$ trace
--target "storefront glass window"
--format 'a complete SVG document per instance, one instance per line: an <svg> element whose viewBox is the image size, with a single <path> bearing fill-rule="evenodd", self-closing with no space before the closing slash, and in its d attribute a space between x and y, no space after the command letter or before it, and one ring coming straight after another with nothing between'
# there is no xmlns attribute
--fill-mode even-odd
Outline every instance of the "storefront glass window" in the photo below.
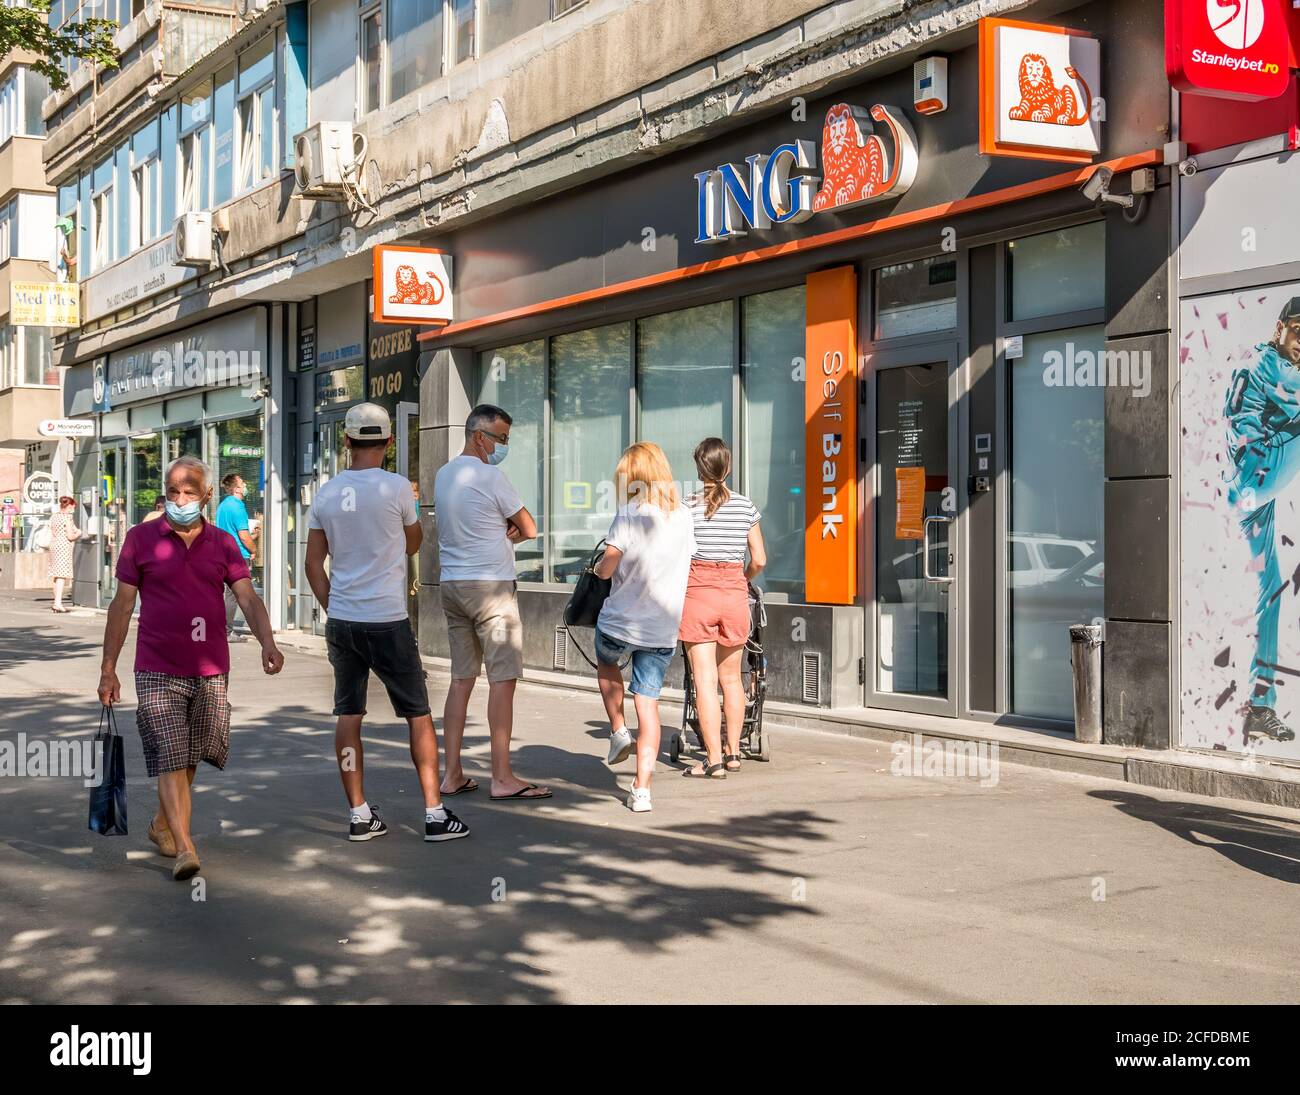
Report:
<svg viewBox="0 0 1300 1095"><path fill-rule="evenodd" d="M950 257L933 257L884 267L873 272L875 315L873 340L879 340L918 334L950 330L957 325L957 297L956 260Z"/></svg>
<svg viewBox="0 0 1300 1095"><path fill-rule="evenodd" d="M1099 366L1104 343L1103 327L1095 326L1025 336L1023 357L1009 363L1011 395L1011 480L1008 552L1009 623L1011 646L1011 708L1018 714L1070 720L1073 716L1068 627L1103 617L1103 577L1104 389L1080 370Z"/></svg>
<svg viewBox="0 0 1300 1095"><path fill-rule="evenodd" d="M786 593L794 600L802 596L804 561L804 506L803 483L804 449L804 382L796 364L805 355L805 290L802 285L742 299L742 311L743 475L737 463L732 485L750 496L762 515L762 528L768 555L768 566L759 580L768 591Z"/></svg>
<svg viewBox="0 0 1300 1095"><path fill-rule="evenodd" d="M550 501L548 530L553 581L575 582L587 557L608 529L617 504L613 480L617 459L629 441L630 328L624 323L556 337L552 340Z"/></svg>
<svg viewBox="0 0 1300 1095"><path fill-rule="evenodd" d="M675 479L693 491L697 479L692 454L697 444L705 437L716 436L732 444L733 302L726 301L642 319L637 324L637 353L640 412L638 439L656 442L667 454Z"/></svg>
<svg viewBox="0 0 1300 1095"><path fill-rule="evenodd" d="M159 433L135 436L130 440L132 472L130 519L132 525L140 523L154 510L156 501L162 493L161 440Z"/></svg>
<svg viewBox="0 0 1300 1095"><path fill-rule="evenodd" d="M209 518L215 514L215 507L224 498L220 482L227 474L236 473L245 481L248 491L244 501L252 527L264 526L264 484L263 418L261 414L213 423L209 428L208 459L214 475L213 505ZM256 538L256 549L250 564L254 585L260 592L263 560L263 537Z"/></svg>
<svg viewBox="0 0 1300 1095"><path fill-rule="evenodd" d="M545 522L541 504L543 475L542 427L545 405L545 344L542 339L480 354L480 390L477 402L499 406L512 416L509 457L503 469L518 492L525 508L536 518L539 528L539 538L516 545L515 552L517 576L521 580L542 581L542 538Z"/></svg>
<svg viewBox="0 0 1300 1095"><path fill-rule="evenodd" d="M1104 263L1105 226L1103 222L1094 222L1008 242L1007 263L1010 282L1011 320L1016 321L1105 307Z"/></svg>
<svg viewBox="0 0 1300 1095"><path fill-rule="evenodd" d="M196 424L192 426L169 427L166 433L166 455L164 461L164 471L171 462L183 455L188 455L202 458L202 428Z"/></svg>

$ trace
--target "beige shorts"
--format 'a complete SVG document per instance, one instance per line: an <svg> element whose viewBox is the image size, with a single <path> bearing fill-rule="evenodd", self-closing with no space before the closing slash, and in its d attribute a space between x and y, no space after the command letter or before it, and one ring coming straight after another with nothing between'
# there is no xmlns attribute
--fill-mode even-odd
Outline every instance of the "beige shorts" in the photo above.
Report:
<svg viewBox="0 0 1300 1095"><path fill-rule="evenodd" d="M513 680L523 676L523 638L514 581L444 581L440 587L441 602L447 623L450 649L452 678L458 679L476 678L485 664L489 682Z"/></svg>

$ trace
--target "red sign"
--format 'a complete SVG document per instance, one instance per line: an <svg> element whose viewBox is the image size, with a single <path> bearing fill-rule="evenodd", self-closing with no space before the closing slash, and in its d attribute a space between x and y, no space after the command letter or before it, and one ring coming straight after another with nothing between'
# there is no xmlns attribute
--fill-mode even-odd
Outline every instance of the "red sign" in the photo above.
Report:
<svg viewBox="0 0 1300 1095"><path fill-rule="evenodd" d="M1282 95L1288 86L1290 48L1288 16L1284 0L1166 0L1166 68L1170 84L1186 93L1250 101L1268 100Z"/></svg>

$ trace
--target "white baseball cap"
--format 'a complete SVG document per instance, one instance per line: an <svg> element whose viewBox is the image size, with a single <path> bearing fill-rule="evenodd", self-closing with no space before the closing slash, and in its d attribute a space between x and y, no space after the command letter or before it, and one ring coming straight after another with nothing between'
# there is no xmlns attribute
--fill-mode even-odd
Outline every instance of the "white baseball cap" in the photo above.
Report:
<svg viewBox="0 0 1300 1095"><path fill-rule="evenodd" d="M387 411L377 404L366 402L354 406L347 411L345 418L345 436L358 440L388 440L391 436L391 423Z"/></svg>

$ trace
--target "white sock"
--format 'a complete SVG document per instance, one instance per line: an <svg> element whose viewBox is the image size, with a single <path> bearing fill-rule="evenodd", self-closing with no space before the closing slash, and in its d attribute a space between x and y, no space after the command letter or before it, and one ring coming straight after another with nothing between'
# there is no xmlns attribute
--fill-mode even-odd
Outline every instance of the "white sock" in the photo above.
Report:
<svg viewBox="0 0 1300 1095"><path fill-rule="evenodd" d="M445 821L447 816L445 805L440 805L436 807L425 807L425 821Z"/></svg>
<svg viewBox="0 0 1300 1095"><path fill-rule="evenodd" d="M359 805L350 807L350 821L369 821L372 817L372 813L367 801Z"/></svg>

